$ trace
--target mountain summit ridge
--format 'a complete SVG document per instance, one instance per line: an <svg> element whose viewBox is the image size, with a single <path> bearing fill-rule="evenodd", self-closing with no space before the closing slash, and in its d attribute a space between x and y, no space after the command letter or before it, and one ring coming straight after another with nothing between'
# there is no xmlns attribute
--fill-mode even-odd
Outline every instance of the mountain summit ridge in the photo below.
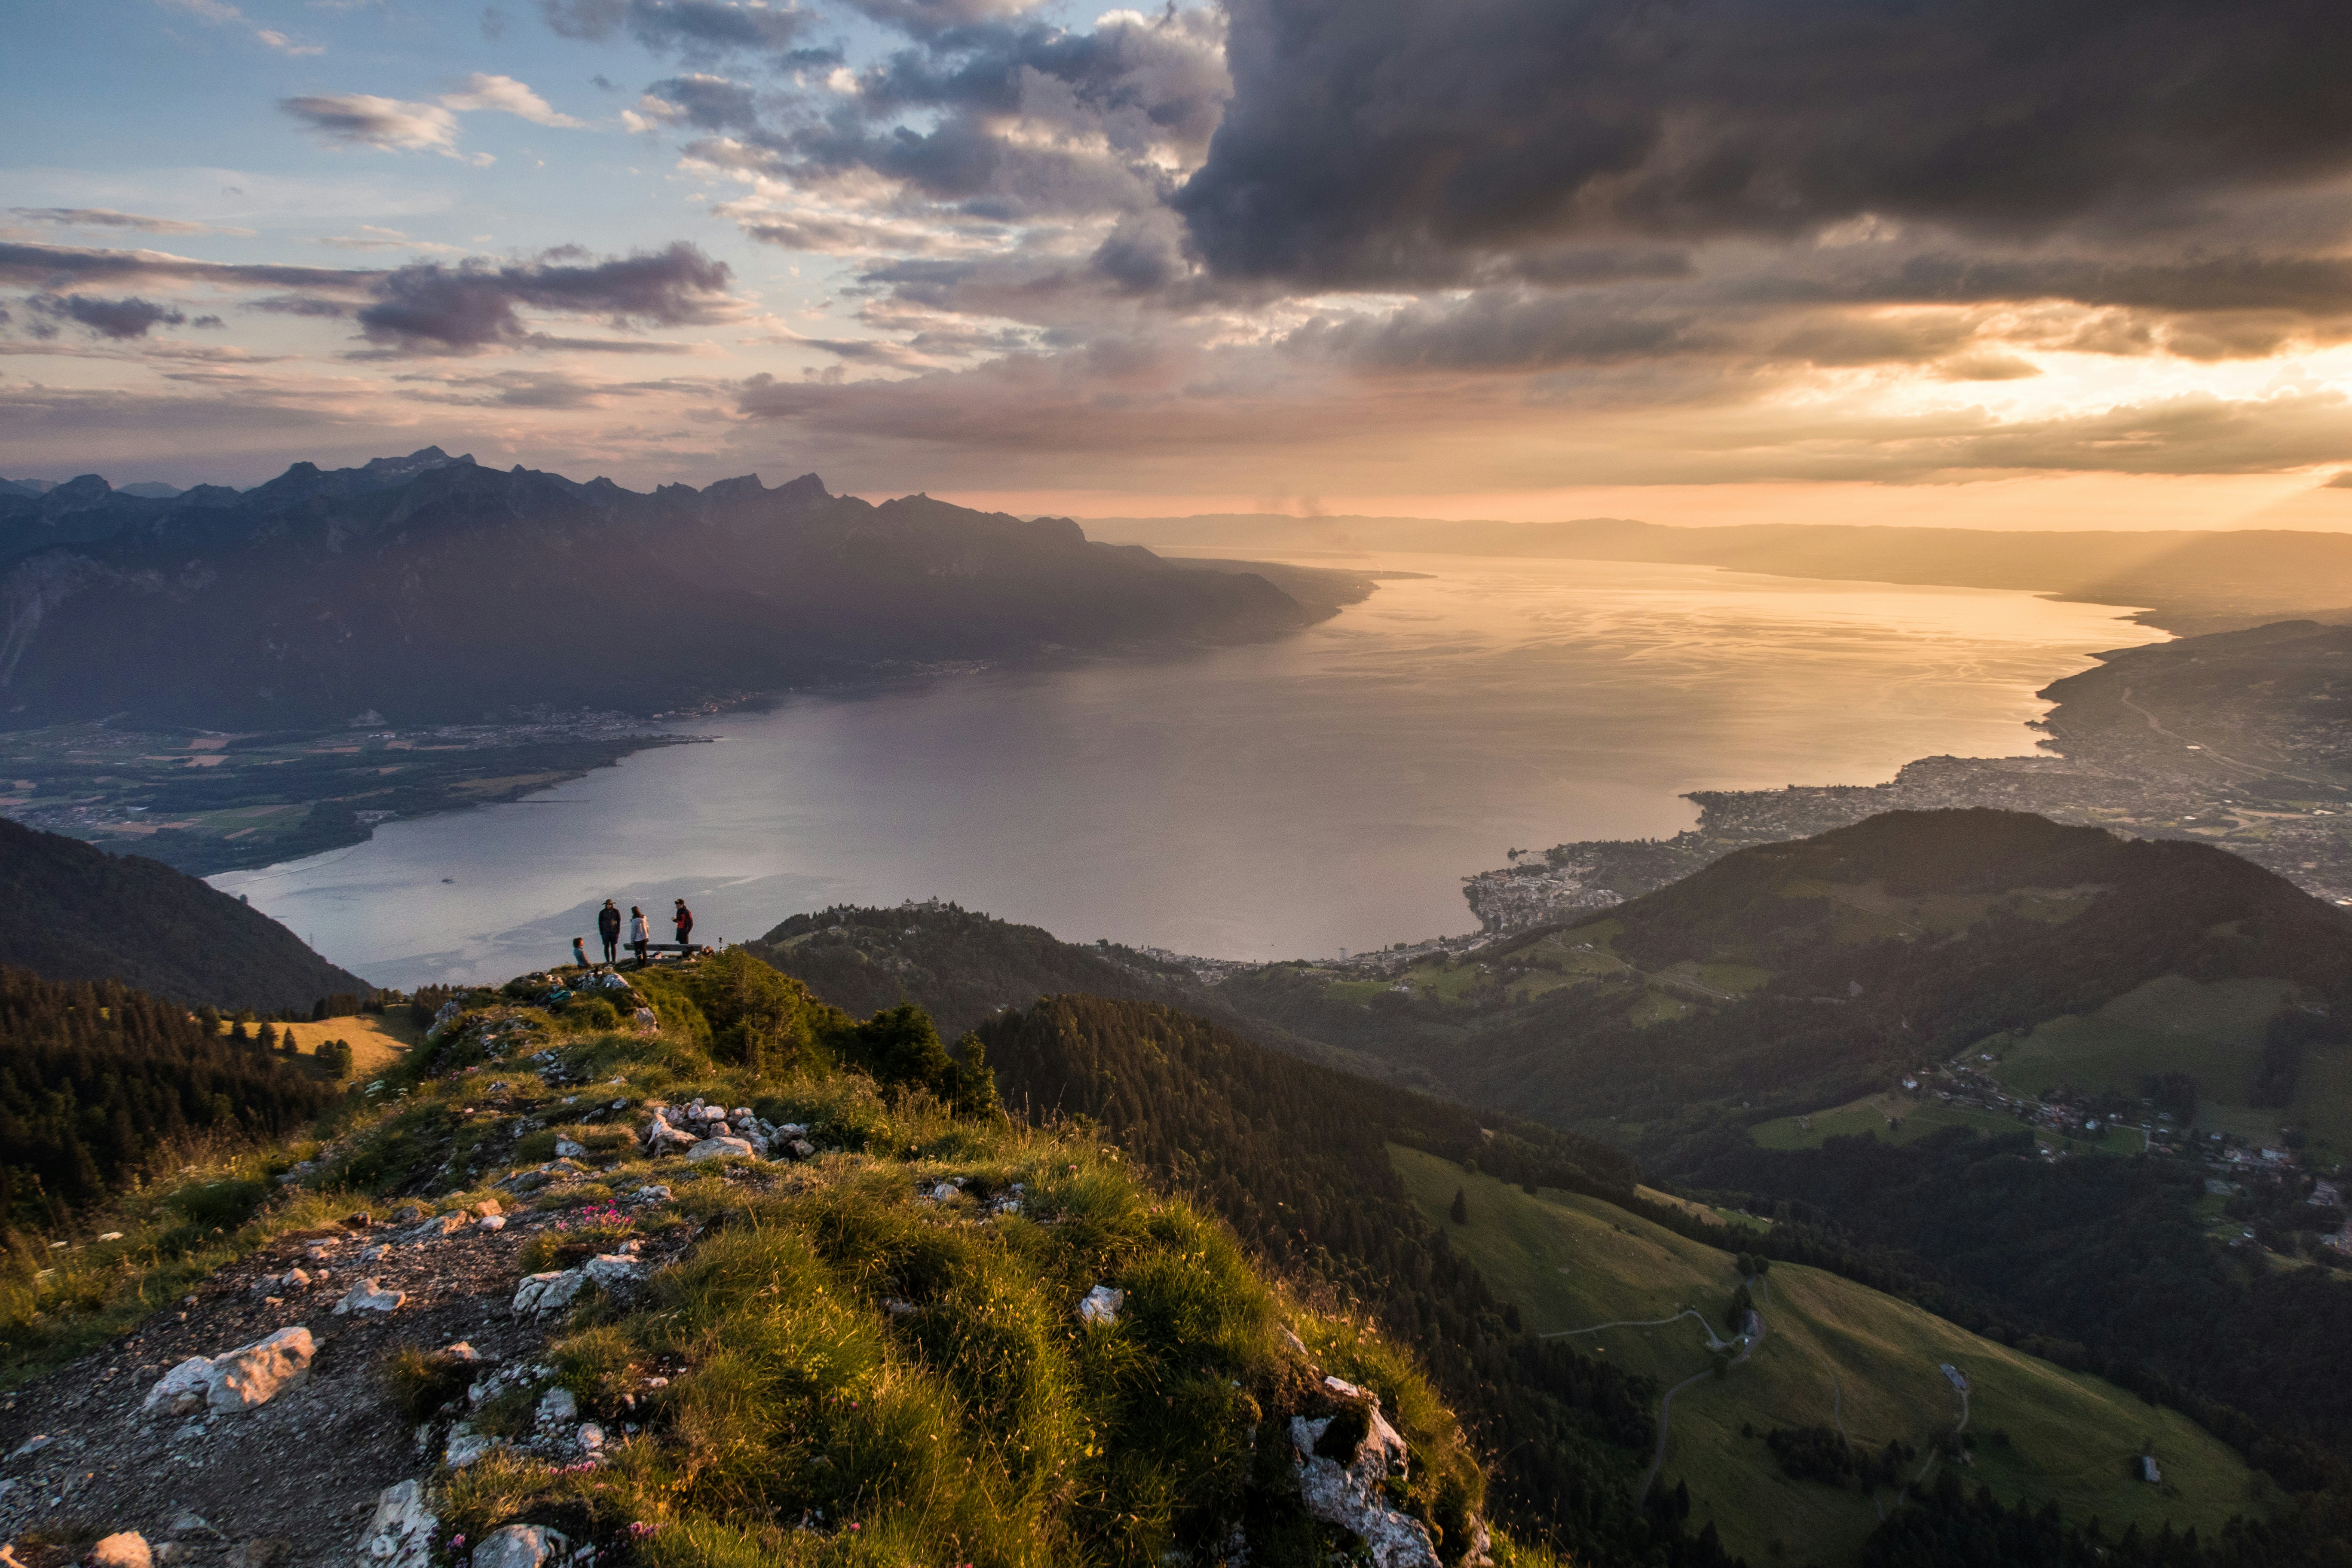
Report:
<svg viewBox="0 0 2352 1568"><path fill-rule="evenodd" d="M919 666L1265 639L1309 625L1318 615L1253 573L1188 571L1146 552L1094 545L1074 521L978 511L919 495L877 503L830 492L813 471L771 489L755 475L645 492L520 467L500 471L433 447L340 470L300 462L251 491L205 486L164 500L129 496L88 475L38 497L0 494L0 710L22 726L121 714L138 721L230 728L336 724L374 711L396 723L448 722L539 708L653 711Z"/></svg>

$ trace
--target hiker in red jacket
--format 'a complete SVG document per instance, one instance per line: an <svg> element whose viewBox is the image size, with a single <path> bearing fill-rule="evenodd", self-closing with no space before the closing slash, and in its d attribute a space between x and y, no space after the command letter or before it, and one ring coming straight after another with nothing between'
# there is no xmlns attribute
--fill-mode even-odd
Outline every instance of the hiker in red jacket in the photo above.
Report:
<svg viewBox="0 0 2352 1568"><path fill-rule="evenodd" d="M690 949L690 935L694 922L694 916L683 898L675 900L676 908L673 919L676 929L677 942L681 951L682 958Z"/></svg>

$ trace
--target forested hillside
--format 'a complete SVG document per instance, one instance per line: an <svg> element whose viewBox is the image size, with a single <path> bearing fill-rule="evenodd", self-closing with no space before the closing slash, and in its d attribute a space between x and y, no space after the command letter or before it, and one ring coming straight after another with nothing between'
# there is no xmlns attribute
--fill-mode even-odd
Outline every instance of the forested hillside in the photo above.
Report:
<svg viewBox="0 0 2352 1568"><path fill-rule="evenodd" d="M1729 1115L1744 1123L1843 1102L1914 1066L1941 1061L1995 1031L2022 1032L2063 1016L2089 1014L2149 983L2172 975L2200 984L2258 979L2273 982L2269 1016L2332 1041L2352 1012L2352 920L2242 858L2191 842L2128 840L2017 812L1893 812L1818 837L1744 849L1681 881L1573 925L1537 931L1481 949L1468 963L1369 977L1285 964L1245 973L1217 988L1223 1002L1250 1018L1385 1059L1394 1072L1463 1099L1593 1131L1640 1124L1645 1158ZM2241 1092L2236 1078L2205 1087L2217 1103Z"/></svg>
<svg viewBox="0 0 2352 1568"><path fill-rule="evenodd" d="M0 1235L19 1226L58 1227L146 1169L156 1155L195 1139L240 1142L281 1137L315 1116L342 1090L244 1038L228 1038L176 1005L113 983L58 984L15 968L0 968Z"/></svg>
<svg viewBox="0 0 2352 1568"><path fill-rule="evenodd" d="M1066 943L1045 931L935 901L888 908L842 906L793 916L745 947L852 1012L868 1012L909 1000L920 1005L950 1034L961 1032L1009 1007L1024 1006L1040 996L1067 993L1167 1004L1203 1016L1297 1056L1381 1077L1381 1060L1307 1039L1263 1020L1246 1020L1186 968L1120 945Z"/></svg>
<svg viewBox="0 0 2352 1568"><path fill-rule="evenodd" d="M112 981L186 1003L273 1013L290 1007L309 1011L320 997L368 991L365 981L325 961L280 923L183 872L143 857L110 855L85 843L0 819L0 905L11 912L0 928L0 961L55 980Z"/></svg>

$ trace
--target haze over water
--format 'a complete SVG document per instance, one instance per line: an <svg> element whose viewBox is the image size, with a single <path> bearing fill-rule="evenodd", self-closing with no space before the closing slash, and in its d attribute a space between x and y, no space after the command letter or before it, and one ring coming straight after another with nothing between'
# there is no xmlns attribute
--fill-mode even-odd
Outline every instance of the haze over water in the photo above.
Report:
<svg viewBox="0 0 2352 1568"><path fill-rule="evenodd" d="M1043 672L958 676L887 696L797 699L774 710L697 722L718 744L659 748L523 802L382 825L369 844L210 881L279 918L331 959L382 984L496 978L563 960L604 897L643 905L666 941L671 899L688 898L700 940L752 938L799 910L937 897L1081 941L1097 938L1247 959L1325 955L1474 929L1459 880L1523 849L1580 838L1671 836L1696 821L1685 790L1880 782L1916 756L2030 753L2039 687L2088 665L2092 651L2153 640L2113 606L2058 604L2009 592L1808 582L1654 564L1402 555L1380 564L1432 576L1391 581L1332 621L1276 644ZM652 641L623 627L616 648Z"/></svg>

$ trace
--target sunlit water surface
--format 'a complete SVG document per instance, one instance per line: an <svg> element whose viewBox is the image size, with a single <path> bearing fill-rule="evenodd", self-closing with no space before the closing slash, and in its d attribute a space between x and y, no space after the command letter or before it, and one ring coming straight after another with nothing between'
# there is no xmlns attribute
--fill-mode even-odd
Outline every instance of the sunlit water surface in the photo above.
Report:
<svg viewBox="0 0 2352 1568"><path fill-rule="evenodd" d="M660 917L681 894L697 910L698 939L753 937L798 910L939 897L1083 941L1099 936L1222 957L1318 956L1473 929L1459 880L1522 848L1582 838L1673 835L1696 820L1685 790L1883 781L1913 757L2032 752L2037 688L2088 664L2091 651L2150 640L2115 609L1993 591L1809 582L1652 564L1404 556L1382 564L1433 575L1387 583L1367 602L1286 641L1163 660L953 678L891 695L803 700L697 725L718 743L656 749L526 801L383 825L368 844L210 880L279 918L331 958L380 984L501 977L562 959L606 896Z"/></svg>

